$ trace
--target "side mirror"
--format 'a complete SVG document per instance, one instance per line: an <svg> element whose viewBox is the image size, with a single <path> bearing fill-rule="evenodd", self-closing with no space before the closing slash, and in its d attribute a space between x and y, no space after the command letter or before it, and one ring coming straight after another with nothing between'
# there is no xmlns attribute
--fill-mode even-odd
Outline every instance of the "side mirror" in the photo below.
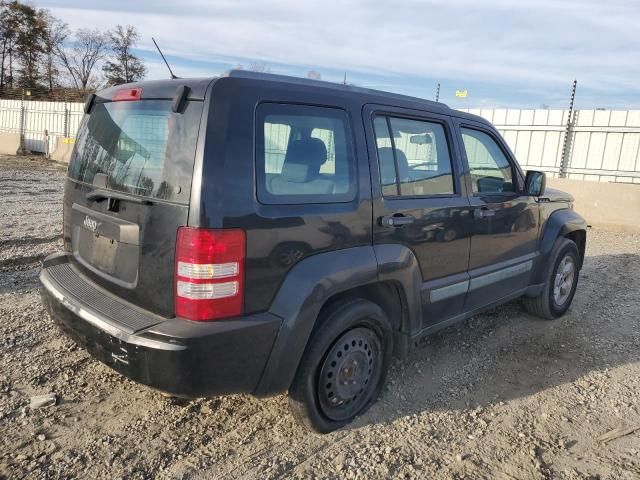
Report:
<svg viewBox="0 0 640 480"><path fill-rule="evenodd" d="M535 171L527 171L526 175L525 184L525 192L529 195L538 197L543 195L545 191L546 185L546 173L539 171Z"/></svg>

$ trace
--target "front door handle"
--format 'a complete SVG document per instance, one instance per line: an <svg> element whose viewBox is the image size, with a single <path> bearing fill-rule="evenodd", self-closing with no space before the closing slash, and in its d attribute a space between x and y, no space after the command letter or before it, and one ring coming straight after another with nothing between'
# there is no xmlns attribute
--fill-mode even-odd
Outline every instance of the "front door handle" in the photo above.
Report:
<svg viewBox="0 0 640 480"><path fill-rule="evenodd" d="M474 217L479 219L496 216L495 215L495 211L487 207L480 207L482 208L475 209L474 212Z"/></svg>
<svg viewBox="0 0 640 480"><path fill-rule="evenodd" d="M415 222L415 218L410 215L397 214L391 215L381 217L380 224L385 227L400 227L411 224Z"/></svg>

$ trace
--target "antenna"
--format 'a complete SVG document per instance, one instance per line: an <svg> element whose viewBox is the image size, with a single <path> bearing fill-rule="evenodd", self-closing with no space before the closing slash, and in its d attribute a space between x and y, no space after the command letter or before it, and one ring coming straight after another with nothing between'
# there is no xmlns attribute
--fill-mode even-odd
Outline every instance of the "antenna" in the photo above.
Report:
<svg viewBox="0 0 640 480"><path fill-rule="evenodd" d="M154 38L152 36L152 40L162 58L168 69L170 73L171 79L177 79L180 78L176 76L173 72L161 50Z"/></svg>

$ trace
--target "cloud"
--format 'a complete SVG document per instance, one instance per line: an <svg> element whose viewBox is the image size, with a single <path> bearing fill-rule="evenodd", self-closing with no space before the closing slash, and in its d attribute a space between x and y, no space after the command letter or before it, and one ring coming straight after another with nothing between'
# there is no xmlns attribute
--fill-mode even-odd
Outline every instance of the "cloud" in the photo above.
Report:
<svg viewBox="0 0 640 480"><path fill-rule="evenodd" d="M479 83L542 91L565 89L576 77L582 87L607 95L623 91L638 100L640 92L636 79L640 76L640 38L637 34L637 21L640 16L640 2L588 0L581 1L559 0L458 0L403 0L392 2L349 0L343 2L284 0L241 1L237 0L162 2L143 0L132 2L113 0L108 3L68 0L38 2L75 28L91 26L106 28L119 23L136 25L142 36L141 49L152 54L151 36L155 36L167 54L194 62L193 71L208 71L207 62L230 65L257 59L273 64L320 70L349 71L355 74L384 76L400 80L404 77L442 79L468 84Z"/></svg>

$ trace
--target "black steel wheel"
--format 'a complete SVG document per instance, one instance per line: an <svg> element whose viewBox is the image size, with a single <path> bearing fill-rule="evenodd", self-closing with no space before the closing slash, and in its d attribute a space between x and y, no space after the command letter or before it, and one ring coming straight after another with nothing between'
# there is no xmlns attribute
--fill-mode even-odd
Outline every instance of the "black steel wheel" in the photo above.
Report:
<svg viewBox="0 0 640 480"><path fill-rule="evenodd" d="M381 343L374 331L365 327L359 327L346 332L337 340L327 355L321 368L318 380L318 400L323 413L330 419L336 421L348 420L358 413L367 400L369 392L376 383L381 369Z"/></svg>
<svg viewBox="0 0 640 480"><path fill-rule="evenodd" d="M376 303L361 299L342 300L326 309L318 319L289 391L289 408L298 421L309 429L324 433L338 429L366 411L377 398L383 385L392 355L393 339L391 327L382 309Z"/></svg>

